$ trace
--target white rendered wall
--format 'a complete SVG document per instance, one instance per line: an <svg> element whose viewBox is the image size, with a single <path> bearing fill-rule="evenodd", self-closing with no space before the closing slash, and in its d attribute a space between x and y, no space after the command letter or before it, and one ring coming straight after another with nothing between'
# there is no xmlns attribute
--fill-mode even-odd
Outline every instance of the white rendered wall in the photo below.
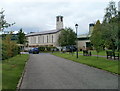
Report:
<svg viewBox="0 0 120 91"><path fill-rule="evenodd" d="M120 13L120 0L118 3L118 10Z"/></svg>
<svg viewBox="0 0 120 91"><path fill-rule="evenodd" d="M50 46L48 45L58 46L58 39L60 32L52 34L39 35L33 36L31 36L27 37L28 41L28 44L31 45L46 45ZM48 42L47 39L47 35L48 37Z"/></svg>

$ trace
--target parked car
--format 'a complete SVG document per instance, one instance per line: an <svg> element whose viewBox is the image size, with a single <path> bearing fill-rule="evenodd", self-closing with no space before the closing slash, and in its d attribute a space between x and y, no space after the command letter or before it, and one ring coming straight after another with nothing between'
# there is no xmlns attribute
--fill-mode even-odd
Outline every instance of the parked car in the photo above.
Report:
<svg viewBox="0 0 120 91"><path fill-rule="evenodd" d="M38 54L39 53L39 49L37 48L33 48L29 50L29 53Z"/></svg>
<svg viewBox="0 0 120 91"><path fill-rule="evenodd" d="M62 48L62 52L68 52L70 49L65 46L65 47Z"/></svg>
<svg viewBox="0 0 120 91"><path fill-rule="evenodd" d="M75 46L70 46L70 52L75 52L77 49Z"/></svg>
<svg viewBox="0 0 120 91"><path fill-rule="evenodd" d="M75 46L71 45L67 46L65 46L62 48L62 52L75 52L77 49Z"/></svg>
<svg viewBox="0 0 120 91"><path fill-rule="evenodd" d="M51 50L52 52L57 51L59 51L59 49L57 48L52 48Z"/></svg>

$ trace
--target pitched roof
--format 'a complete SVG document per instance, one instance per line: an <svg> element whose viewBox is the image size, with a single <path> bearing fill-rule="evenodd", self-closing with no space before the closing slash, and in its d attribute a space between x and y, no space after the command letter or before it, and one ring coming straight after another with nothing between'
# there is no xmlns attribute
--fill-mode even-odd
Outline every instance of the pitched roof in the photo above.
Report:
<svg viewBox="0 0 120 91"><path fill-rule="evenodd" d="M33 36L38 35L49 34L56 33L60 31L61 30L58 30L54 29L56 30L51 30L47 31L37 32L26 34L26 36Z"/></svg>
<svg viewBox="0 0 120 91"><path fill-rule="evenodd" d="M77 36L77 38L86 38L92 36L89 34L84 34Z"/></svg>

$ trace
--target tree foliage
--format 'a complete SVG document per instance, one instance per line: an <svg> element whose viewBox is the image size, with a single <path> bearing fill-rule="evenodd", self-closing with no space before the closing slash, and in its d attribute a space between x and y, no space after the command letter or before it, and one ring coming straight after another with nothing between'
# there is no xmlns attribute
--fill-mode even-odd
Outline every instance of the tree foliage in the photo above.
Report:
<svg viewBox="0 0 120 91"><path fill-rule="evenodd" d="M7 59L16 55L19 54L19 48L16 44L16 42L12 41L11 42L11 38L12 34L8 34L8 36L7 34L5 38L2 42L2 59Z"/></svg>
<svg viewBox="0 0 120 91"><path fill-rule="evenodd" d="M0 12L0 31L3 31L5 27L6 28L7 28L15 24L15 23L10 24L6 22L8 21L5 20L4 10L2 9Z"/></svg>
<svg viewBox="0 0 120 91"><path fill-rule="evenodd" d="M117 21L118 23L118 40L117 44L118 48L118 52L120 49L120 10L118 13L117 19L118 17Z"/></svg>
<svg viewBox="0 0 120 91"><path fill-rule="evenodd" d="M19 48L16 43L17 42L15 42L11 40L12 33L11 31L9 35L9 33L3 36L5 37L3 39L2 37L3 35L0 35L0 45L2 49L2 53L1 52L0 54L2 54L2 59L2 60L7 59L16 55L20 53ZM4 10L1 10L0 13L0 32L4 30L4 28L7 28L15 24L15 23L10 24L6 22L8 21L5 20L5 15L3 14L4 12Z"/></svg>
<svg viewBox="0 0 120 91"><path fill-rule="evenodd" d="M110 1L108 5L108 7L106 7L105 11L106 9L106 12L104 16L104 21L102 22L108 22L106 23L110 22L111 19L117 15L117 11L115 6L115 2L114 1Z"/></svg>
<svg viewBox="0 0 120 91"><path fill-rule="evenodd" d="M22 29L23 28L21 28L18 33L18 44L25 44L26 42L26 38L24 33Z"/></svg>
<svg viewBox="0 0 120 91"><path fill-rule="evenodd" d="M110 49L115 50L115 46L119 46L116 44L118 41L118 28L117 21L112 21L112 22L104 24L102 24L102 29L105 31L102 31L102 37L104 40L104 45L108 48L112 48Z"/></svg>
<svg viewBox="0 0 120 91"><path fill-rule="evenodd" d="M95 25L94 28L94 30L90 39L92 43L93 44L95 49L96 49L96 50L98 54L101 49L102 47L103 49L103 42L101 34L102 36L102 30L100 21L98 20Z"/></svg>
<svg viewBox="0 0 120 91"><path fill-rule="evenodd" d="M118 21L119 16L118 18L118 13L115 6L115 2L111 1L106 9L106 14L105 12L104 20L102 24L103 29L104 31L102 33L102 37L105 41L104 40L104 45L108 48L112 49L113 50L117 49L116 48L116 46L119 51L119 37L118 32L119 34L119 30L118 26L120 26L120 22L119 24L120 21Z"/></svg>
<svg viewBox="0 0 120 91"><path fill-rule="evenodd" d="M73 45L77 44L75 43L76 39L76 35L74 31L72 30L74 29L68 28L64 28L66 29L62 29L60 34L58 40L59 45L62 46Z"/></svg>
<svg viewBox="0 0 120 91"><path fill-rule="evenodd" d="M98 48L99 46L102 50L103 47L109 48L107 49L112 49L114 51L116 48L116 46L119 51L120 47L120 34L119 36L120 32L120 20L119 22L120 18L119 13L117 11L115 6L115 2L111 1L106 9L106 14L105 12L104 18L102 24L98 23L100 22L98 20L94 28L94 30L91 36L91 42L92 42L94 47L97 49L100 49Z"/></svg>

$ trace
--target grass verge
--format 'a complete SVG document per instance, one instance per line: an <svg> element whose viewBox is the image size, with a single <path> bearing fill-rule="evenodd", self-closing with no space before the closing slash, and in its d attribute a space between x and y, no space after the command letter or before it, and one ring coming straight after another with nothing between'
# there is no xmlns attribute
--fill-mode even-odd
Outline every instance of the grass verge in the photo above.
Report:
<svg viewBox="0 0 120 91"><path fill-rule="evenodd" d="M100 51L98 54L98 55L102 56L106 56L106 51ZM91 50L92 55L97 55L97 53L95 50ZM79 53L83 54L83 52L81 50Z"/></svg>
<svg viewBox="0 0 120 91"><path fill-rule="evenodd" d="M106 58L98 57L98 58L94 56L85 56L79 55L79 57L77 60L76 55L73 55L64 53L60 53L56 52L57 53L52 53L53 55L61 57L67 59L80 63L88 65L94 67L104 70L108 71L112 73L119 74L120 76L120 71L118 69L119 67L118 66L120 63L120 61L114 60L107 60Z"/></svg>
<svg viewBox="0 0 120 91"><path fill-rule="evenodd" d="M5 91L10 90L15 91L16 89L16 87L18 83L24 69L25 64L29 57L29 55L27 54L21 54L23 55L18 55L7 60L4 60L2 63L2 91Z"/></svg>
<svg viewBox="0 0 120 91"><path fill-rule="evenodd" d="M2 90L2 61L0 61L0 91Z"/></svg>
<svg viewBox="0 0 120 91"><path fill-rule="evenodd" d="M98 55L103 56L107 56L106 51L100 51L98 54ZM97 52L95 50L91 50L92 55L97 55ZM81 51L78 52L81 54L83 54L83 52ZM110 51L111 51L111 50L110 49ZM119 53L120 53L120 52L119 51Z"/></svg>

